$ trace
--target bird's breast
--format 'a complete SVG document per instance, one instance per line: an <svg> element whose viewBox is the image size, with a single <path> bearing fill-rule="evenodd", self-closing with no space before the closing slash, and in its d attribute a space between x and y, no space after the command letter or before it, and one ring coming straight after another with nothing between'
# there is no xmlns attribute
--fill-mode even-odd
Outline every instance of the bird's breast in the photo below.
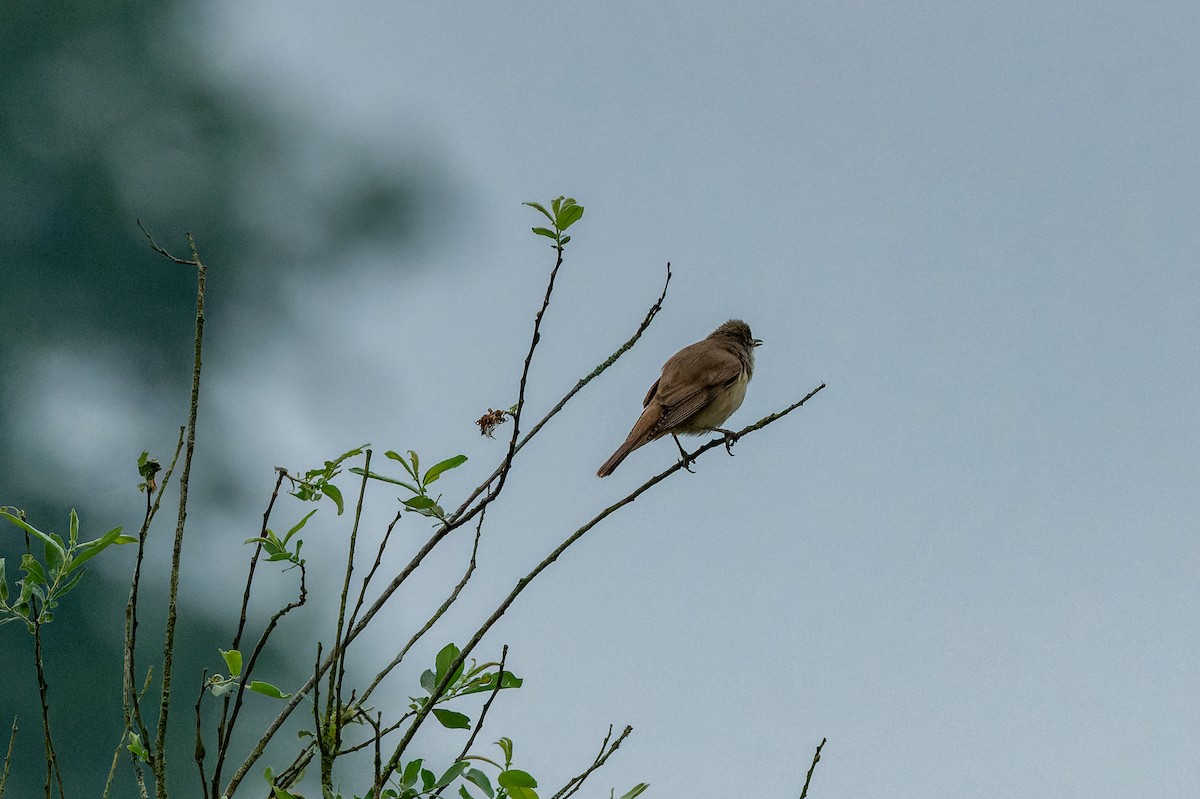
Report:
<svg viewBox="0 0 1200 799"><path fill-rule="evenodd" d="M701 433L710 431L722 425L741 405L746 393L749 376L746 371L742 371L738 379L721 392L706 406L700 410L680 426L680 432L691 433Z"/></svg>

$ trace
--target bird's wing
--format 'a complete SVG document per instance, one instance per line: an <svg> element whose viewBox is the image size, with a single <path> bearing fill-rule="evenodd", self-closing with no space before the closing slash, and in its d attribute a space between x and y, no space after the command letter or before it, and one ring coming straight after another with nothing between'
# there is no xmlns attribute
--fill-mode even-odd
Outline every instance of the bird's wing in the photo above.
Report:
<svg viewBox="0 0 1200 799"><path fill-rule="evenodd" d="M643 402L643 407L648 406L658 390L660 382L660 380L656 380L654 384L650 388L647 393Z"/></svg>
<svg viewBox="0 0 1200 799"><path fill-rule="evenodd" d="M679 352L664 365L653 399L663 406L663 414L657 429L664 432L683 423L709 404L721 391L738 380L743 370L742 362L734 353L722 347L712 347L710 343L699 342L705 346L692 345Z"/></svg>

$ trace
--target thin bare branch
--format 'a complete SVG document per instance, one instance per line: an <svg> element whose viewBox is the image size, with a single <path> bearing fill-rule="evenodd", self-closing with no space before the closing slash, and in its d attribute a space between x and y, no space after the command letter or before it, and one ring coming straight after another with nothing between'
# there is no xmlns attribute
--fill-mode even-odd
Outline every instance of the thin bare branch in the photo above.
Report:
<svg viewBox="0 0 1200 799"><path fill-rule="evenodd" d="M160 506L163 495L177 464L185 439L185 427L180 427L178 441L170 464L157 490L153 505L149 507L139 534L134 570L131 579L129 600L126 607L124 656L122 686L123 692L123 716L126 732L132 732L135 724L143 742L149 742L150 736L140 709L140 697L134 685L138 620L138 600L142 566L149 527ZM149 505L150 496L148 491L147 500Z"/></svg>
<svg viewBox="0 0 1200 799"><path fill-rule="evenodd" d="M377 799L382 796L383 788L383 783L378 776L381 771L381 748L382 734L381 730L382 718L382 714L378 714L376 718L372 719L369 714L363 713L364 717L374 730L373 741L373 772L376 776L376 780L373 786L373 790L372 799Z"/></svg>
<svg viewBox="0 0 1200 799"><path fill-rule="evenodd" d="M476 528L472 551L468 565L462 577L451 593L425 623L410 639L402 649L374 678L362 695L360 702L365 702L379 684L402 660L415 643L421 639L436 623L456 600L476 569L478 548L481 536L482 527L486 512L480 514Z"/></svg>
<svg viewBox="0 0 1200 799"><path fill-rule="evenodd" d="M53 743L49 716L48 685L46 680L42 656L40 611L32 601L29 615L32 621L34 640L34 655L43 725L44 747L46 763L45 792L46 799L51 799L52 784L57 783L60 799L65 799L61 769L58 763L55 748Z"/></svg>
<svg viewBox="0 0 1200 799"><path fill-rule="evenodd" d="M329 695L327 699L327 715L333 725L333 738L332 745L334 752L340 747L342 730L342 717L341 706L346 654L350 642L342 639L345 628L346 612L355 557L357 538L370 471L370 464L373 452L367 448L365 455L362 478L347 550L345 574L338 606L338 616L332 653L333 665L329 677Z"/></svg>
<svg viewBox="0 0 1200 799"><path fill-rule="evenodd" d="M268 621L242 671L241 677L235 690L235 698L227 727L224 728L224 734L220 737L217 758L212 785L213 797L217 796L216 790L219 785L220 772L225 760L236 724L244 701L246 691L259 658L265 648L267 642L274 630L285 615L305 604L307 600L306 571L304 564L300 562L300 585L297 599L277 610Z"/></svg>
<svg viewBox="0 0 1200 799"><path fill-rule="evenodd" d="M823 737L821 742L817 747L814 754L810 768L808 771L802 791L800 795L800 799L806 799L811 780L816 766L820 759L821 751L827 740Z"/></svg>
<svg viewBox="0 0 1200 799"><path fill-rule="evenodd" d="M10 739L8 745L3 767L3 771L0 775L0 799L2 799L7 781L10 771L12 754L15 741L15 737L18 731L18 720L15 715L11 726Z"/></svg>
<svg viewBox="0 0 1200 799"><path fill-rule="evenodd" d="M586 385L613 365L620 357L634 346L651 323L662 307L672 275L670 262L666 266L666 276L660 296L651 306L642 322L632 336L589 374L579 380L576 384L519 442L514 451L514 455L545 426L547 422L563 409L568 402ZM457 510L448 517L452 521L456 521L470 506L473 501L499 476L504 465L503 461L490 476L472 492Z"/></svg>
<svg viewBox="0 0 1200 799"><path fill-rule="evenodd" d="M198 767L202 796L207 787L204 767L205 753L205 748L203 743L201 710L203 697L207 687L207 669L204 669L202 675L194 706L195 726L194 759Z"/></svg>
<svg viewBox="0 0 1200 799"><path fill-rule="evenodd" d="M166 799L168 794L166 782L165 744L170 704L180 565L186 517L190 470L195 448L195 441L202 360L202 349L205 320L204 309L207 267L201 262L194 239L189 232L186 236L193 257L191 261L175 258L157 245L147 232L152 247L162 255L176 263L194 266L197 272L197 294L192 383L183 467L180 478L179 509L172 553L172 563L169 582L169 592L163 650L163 664L157 733L154 744L152 766L155 776L156 793L159 799Z"/></svg>
<svg viewBox="0 0 1200 799"><path fill-rule="evenodd" d="M190 260L179 258L173 255L156 243L151 235L142 224L139 218L135 221L147 239L152 250L167 259L177 264L197 267L201 267L202 265L193 245L192 251L194 258ZM187 234L190 244L191 242L191 234Z"/></svg>
<svg viewBox="0 0 1200 799"><path fill-rule="evenodd" d="M231 644L231 649L240 649L240 642L247 623L248 606L257 565L262 549L261 543L255 545L250 561L243 595L237 630ZM276 466L277 478L264 513L259 535L259 539L266 539L269 521L283 481L287 475L287 470Z"/></svg>
<svg viewBox="0 0 1200 799"><path fill-rule="evenodd" d="M102 794L102 799L108 799L119 761L121 751L122 751L128 731L123 731L113 754L109 772L107 776ZM2 783L0 783L0 799L2 799L3 792Z"/></svg>
<svg viewBox="0 0 1200 799"><path fill-rule="evenodd" d="M365 596L370 584L381 565L384 553L390 540L393 530L402 517L402 512L398 510L392 521L388 525L377 549L375 559L367 574L363 579L354 608L347 623L348 628L353 629L356 623L357 617L365 600Z"/></svg>
<svg viewBox="0 0 1200 799"><path fill-rule="evenodd" d="M240 644L248 620L248 608L257 567L262 549L262 540L266 539L269 521L283 481L287 475L287 470L276 467L277 478L264 513L258 541L250 558L242 599L237 630L233 638L230 649L240 651ZM233 719L230 718L231 703L235 697L228 694L223 697L221 715L217 727L217 752L210 792L211 798L216 799L223 765L228 752L229 744L243 692L239 690L236 696L237 702L233 707ZM266 637L281 617L283 613L276 613L255 650L256 654L266 644ZM292 603L284 609L285 613L304 602L304 582L302 570L301 583L301 602ZM247 684L244 676L239 688Z"/></svg>
<svg viewBox="0 0 1200 799"><path fill-rule="evenodd" d="M626 726L622 733L610 746L608 742L612 734L611 724L607 734L601 745L599 753L591 765L580 774L573 778L550 799L566 799L576 793L590 775L605 764L608 758L618 749L621 744L632 732L632 726Z"/></svg>

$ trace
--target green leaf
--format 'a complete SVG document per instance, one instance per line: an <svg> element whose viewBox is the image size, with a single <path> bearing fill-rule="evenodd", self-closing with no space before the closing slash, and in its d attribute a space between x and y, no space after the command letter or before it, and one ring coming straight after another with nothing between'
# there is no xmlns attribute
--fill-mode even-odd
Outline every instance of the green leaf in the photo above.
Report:
<svg viewBox="0 0 1200 799"><path fill-rule="evenodd" d="M402 779L402 785L405 787L410 787L416 784L416 781L423 762L422 758L418 758L407 764L403 772Z"/></svg>
<svg viewBox="0 0 1200 799"><path fill-rule="evenodd" d="M640 796L644 791L648 789L649 785L648 783L640 783L636 785L629 791L621 796L620 799L635 799L635 797Z"/></svg>
<svg viewBox="0 0 1200 799"><path fill-rule="evenodd" d="M136 542L136 537L121 535L122 526L109 531L99 538L81 545L68 566L68 570L73 570L92 558L111 545L119 545Z"/></svg>
<svg viewBox="0 0 1200 799"><path fill-rule="evenodd" d="M265 537L260 535L255 535L248 538L243 541L244 545L255 543L256 544L263 544L264 546L269 542L275 543L274 544L277 549L280 543L271 530L267 528Z"/></svg>
<svg viewBox="0 0 1200 799"><path fill-rule="evenodd" d="M344 511L344 503L341 491L334 484L326 484L323 489L325 495L335 502L338 515L342 515Z"/></svg>
<svg viewBox="0 0 1200 799"><path fill-rule="evenodd" d="M530 788L524 787L517 787L509 790L509 799L539 799L537 792Z"/></svg>
<svg viewBox="0 0 1200 799"><path fill-rule="evenodd" d="M563 200L566 199L562 196L561 196L552 201L551 207L555 217L557 218L559 216Z"/></svg>
<svg viewBox="0 0 1200 799"><path fill-rule="evenodd" d="M247 685L248 689L267 696L278 699L288 699L292 694L282 692L280 689L273 685L262 681L254 680Z"/></svg>
<svg viewBox="0 0 1200 799"><path fill-rule="evenodd" d="M359 475L365 475L369 478L402 486L416 494L422 493L415 485L399 480L371 471L367 471L358 467L352 467L349 472Z"/></svg>
<svg viewBox="0 0 1200 799"><path fill-rule="evenodd" d="M47 544L44 549L45 562L52 574L58 573L63 565L65 554L65 549L60 545L56 545Z"/></svg>
<svg viewBox="0 0 1200 799"><path fill-rule="evenodd" d="M571 236L567 235L569 236L564 236L559 243L559 244L564 246L571 241Z"/></svg>
<svg viewBox="0 0 1200 799"><path fill-rule="evenodd" d="M419 477L407 460L402 456L394 451L390 450L385 453L385 457L399 462L412 477L416 481ZM410 454L413 454L410 449Z"/></svg>
<svg viewBox="0 0 1200 799"><path fill-rule="evenodd" d="M26 553L22 556L21 569L25 571L27 576L24 581L29 588L39 585L43 586L47 584L45 574L41 564L31 555Z"/></svg>
<svg viewBox="0 0 1200 799"><path fill-rule="evenodd" d="M358 455L362 453L366 447L371 445L367 443L348 451L339 456L333 463L333 465L340 464L347 459Z"/></svg>
<svg viewBox="0 0 1200 799"><path fill-rule="evenodd" d="M417 453L413 450L409 450L408 453L410 457L412 466L411 474L415 479L419 479L419 458Z"/></svg>
<svg viewBox="0 0 1200 799"><path fill-rule="evenodd" d="M427 669L420 675L420 684L428 693L432 694L437 684L437 677L434 671Z"/></svg>
<svg viewBox="0 0 1200 799"><path fill-rule="evenodd" d="M403 504L409 508L418 511L432 508L436 506L436 502L432 498L425 496L418 496L403 500Z"/></svg>
<svg viewBox="0 0 1200 799"><path fill-rule="evenodd" d="M465 779L469 781L481 789L489 797L494 797L494 791L486 774L479 769L471 768L466 771L464 775Z"/></svg>
<svg viewBox="0 0 1200 799"><path fill-rule="evenodd" d="M559 234L544 227L534 227L530 229L536 234L557 240Z"/></svg>
<svg viewBox="0 0 1200 799"><path fill-rule="evenodd" d="M512 762L513 745L512 740L506 737L502 737L495 743L504 751L506 768Z"/></svg>
<svg viewBox="0 0 1200 799"><path fill-rule="evenodd" d="M459 786L459 792L460 796L464 799L475 799L466 788L465 786Z"/></svg>
<svg viewBox="0 0 1200 799"><path fill-rule="evenodd" d="M580 219L584 212L584 207L579 205L571 205L563 208L557 217L556 225L559 231L564 231Z"/></svg>
<svg viewBox="0 0 1200 799"><path fill-rule="evenodd" d="M525 771L514 769L508 769L498 774L497 781L499 785L511 791L516 788L537 788L537 782L535 778Z"/></svg>
<svg viewBox="0 0 1200 799"><path fill-rule="evenodd" d="M536 209L544 215L552 222L554 221L553 216L540 204L536 202L524 202L523 205Z"/></svg>
<svg viewBox="0 0 1200 799"><path fill-rule="evenodd" d="M20 518L5 511L0 511L0 517L8 519L12 523L19 527L40 540L45 544L53 546L58 546L49 535L33 527ZM71 514L74 515L74 510Z"/></svg>
<svg viewBox="0 0 1200 799"><path fill-rule="evenodd" d="M461 775L468 766L470 762L460 760L452 765L437 781L436 787L443 787L447 786Z"/></svg>
<svg viewBox="0 0 1200 799"><path fill-rule="evenodd" d="M148 762L148 753L141 741L140 735L134 733L130 733L130 742L127 746L128 750L143 763Z"/></svg>
<svg viewBox="0 0 1200 799"><path fill-rule="evenodd" d="M436 777L432 771L422 768L420 774L421 780L424 793L432 790L436 781Z"/></svg>
<svg viewBox="0 0 1200 799"><path fill-rule="evenodd" d="M490 691L495 689L496 677L496 673L494 672L487 675L476 683L472 684L457 693L457 695L463 696L475 693ZM518 688L522 686L523 680L506 670L501 681L500 689Z"/></svg>
<svg viewBox="0 0 1200 799"><path fill-rule="evenodd" d="M440 650L435 659L436 675L439 683L449 670L450 664L460 655L460 649L453 643L449 643Z"/></svg>
<svg viewBox="0 0 1200 799"><path fill-rule="evenodd" d="M467 461L467 456L460 454L439 462L429 469L426 473L423 480L423 485L427 486L438 479L442 473L458 467Z"/></svg>
<svg viewBox="0 0 1200 799"><path fill-rule="evenodd" d="M449 729L470 729L470 718L463 714L455 711L444 709L436 708L431 711L440 723L445 727Z"/></svg>
<svg viewBox="0 0 1200 799"><path fill-rule="evenodd" d="M56 596L62 597L72 590L83 577L86 572L83 570L77 570L70 575L65 582L60 583L56 591Z"/></svg>
<svg viewBox="0 0 1200 799"><path fill-rule="evenodd" d="M5 559L0 557L0 603L6 603L9 595L9 593L5 570Z"/></svg>
<svg viewBox="0 0 1200 799"><path fill-rule="evenodd" d="M228 650L218 650L223 658L232 677L237 677L241 675L242 663L242 656L239 650L234 649Z"/></svg>
<svg viewBox="0 0 1200 799"><path fill-rule="evenodd" d="M306 515L295 525L292 527L284 537L282 542L285 546L289 539L294 535L301 530L312 516L316 513L318 509L314 509Z"/></svg>

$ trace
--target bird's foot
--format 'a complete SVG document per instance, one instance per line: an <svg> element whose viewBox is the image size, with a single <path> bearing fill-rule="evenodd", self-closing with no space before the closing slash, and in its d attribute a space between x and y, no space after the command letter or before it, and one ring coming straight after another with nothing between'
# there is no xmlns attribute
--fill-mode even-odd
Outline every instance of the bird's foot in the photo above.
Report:
<svg viewBox="0 0 1200 799"><path fill-rule="evenodd" d="M736 432L720 428L715 428L715 432L721 433L724 437L724 445L728 454L733 457L732 446L738 441L740 436Z"/></svg>
<svg viewBox="0 0 1200 799"><path fill-rule="evenodd" d="M694 474L694 471L689 467L696 461L696 457L686 452L678 438L678 436L673 434L672 436L680 451L685 470Z"/></svg>

